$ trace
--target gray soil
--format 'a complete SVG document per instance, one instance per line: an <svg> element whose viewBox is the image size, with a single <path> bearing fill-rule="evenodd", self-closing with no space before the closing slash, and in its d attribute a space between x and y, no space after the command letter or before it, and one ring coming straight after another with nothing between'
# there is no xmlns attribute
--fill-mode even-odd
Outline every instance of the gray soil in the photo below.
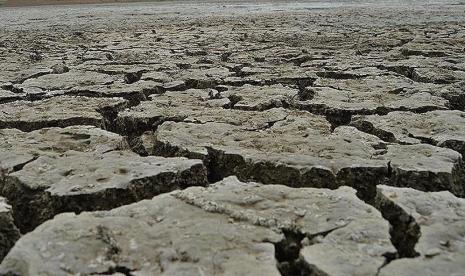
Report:
<svg viewBox="0 0 465 276"><path fill-rule="evenodd" d="M465 3L458 1L325 1L273 1L157 2L0 8L0 275L397 275L465 275L465 16ZM73 4L68 1L44 1L36 4Z"/></svg>

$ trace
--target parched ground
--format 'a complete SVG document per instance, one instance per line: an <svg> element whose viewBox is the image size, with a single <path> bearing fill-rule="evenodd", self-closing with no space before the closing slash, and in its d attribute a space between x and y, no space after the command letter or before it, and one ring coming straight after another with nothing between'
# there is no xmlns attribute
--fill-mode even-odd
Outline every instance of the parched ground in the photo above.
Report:
<svg viewBox="0 0 465 276"><path fill-rule="evenodd" d="M452 1L389 1L223 2L176 2L6 8L0 9L0 259L0 275L387 275L465 275L465 106L465 2Z"/></svg>

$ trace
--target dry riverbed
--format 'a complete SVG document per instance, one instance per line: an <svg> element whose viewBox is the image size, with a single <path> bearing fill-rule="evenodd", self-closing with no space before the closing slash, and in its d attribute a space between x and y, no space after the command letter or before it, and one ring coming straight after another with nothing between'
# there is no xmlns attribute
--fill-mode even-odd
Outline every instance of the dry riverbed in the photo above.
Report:
<svg viewBox="0 0 465 276"><path fill-rule="evenodd" d="M465 64L465 3L458 1L385 1L229 2L169 2L0 8L0 260L0 275L416 275L464 275L465 267Z"/></svg>

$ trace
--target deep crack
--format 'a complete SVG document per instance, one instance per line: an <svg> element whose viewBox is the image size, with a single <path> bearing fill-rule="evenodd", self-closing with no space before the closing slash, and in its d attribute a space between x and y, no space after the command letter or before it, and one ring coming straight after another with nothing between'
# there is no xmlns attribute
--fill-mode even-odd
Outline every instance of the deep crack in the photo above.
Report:
<svg viewBox="0 0 465 276"><path fill-rule="evenodd" d="M275 248L275 257L277 261L277 265L281 275L286 276L299 276L310 275L310 269L306 263L300 258L300 251L302 247L302 241L305 237L305 235L296 231L282 230L283 234L285 238L278 243L274 244Z"/></svg>
<svg viewBox="0 0 465 276"><path fill-rule="evenodd" d="M391 241L397 250L397 258L412 258L419 255L415 250L415 246L417 243L420 236L421 236L420 227L412 216L404 212L401 207L390 200L380 193L378 193L375 199L373 206L379 210L384 218L390 222L391 226L390 233L391 237Z"/></svg>

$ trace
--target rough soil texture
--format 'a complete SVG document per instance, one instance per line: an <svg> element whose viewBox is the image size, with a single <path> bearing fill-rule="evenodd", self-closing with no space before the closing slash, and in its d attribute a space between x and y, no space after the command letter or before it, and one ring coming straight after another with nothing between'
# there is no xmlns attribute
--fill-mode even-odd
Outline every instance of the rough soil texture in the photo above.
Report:
<svg viewBox="0 0 465 276"><path fill-rule="evenodd" d="M380 1L226 2L190 2L126 3L76 6L2 7L0 13L0 257L0 275L376 275L462 275L465 270L465 47L465 3L454 1L414 1Z"/></svg>
<svg viewBox="0 0 465 276"><path fill-rule="evenodd" d="M151 200L144 201L105 212L83 213L79 215L63 214L45 223L21 239L2 264L2 273L13 273L37 275L46 273L65 276L67 272L89 274L98 274L116 269L129 271L134 274L156 275L161 273L190 275L223 273L232 275L247 274L279 275L279 268L291 272L297 264L302 269L313 270L313 266L321 270L337 274L349 273L356 275L375 274L384 261L383 253L395 251L390 241L389 224L374 207L368 205L356 197L353 189L345 187L334 190L310 188L291 188L281 185L263 185L239 182L236 178L230 177L207 188L192 188L155 197ZM297 259L288 260L286 254L293 253ZM306 241L292 241L294 235ZM328 257L322 256L322 252L330 253Z"/></svg>
<svg viewBox="0 0 465 276"><path fill-rule="evenodd" d="M0 197L0 258L3 259L8 253L15 243L20 237L20 233L14 222L12 214L11 206L7 204L5 198Z"/></svg>

